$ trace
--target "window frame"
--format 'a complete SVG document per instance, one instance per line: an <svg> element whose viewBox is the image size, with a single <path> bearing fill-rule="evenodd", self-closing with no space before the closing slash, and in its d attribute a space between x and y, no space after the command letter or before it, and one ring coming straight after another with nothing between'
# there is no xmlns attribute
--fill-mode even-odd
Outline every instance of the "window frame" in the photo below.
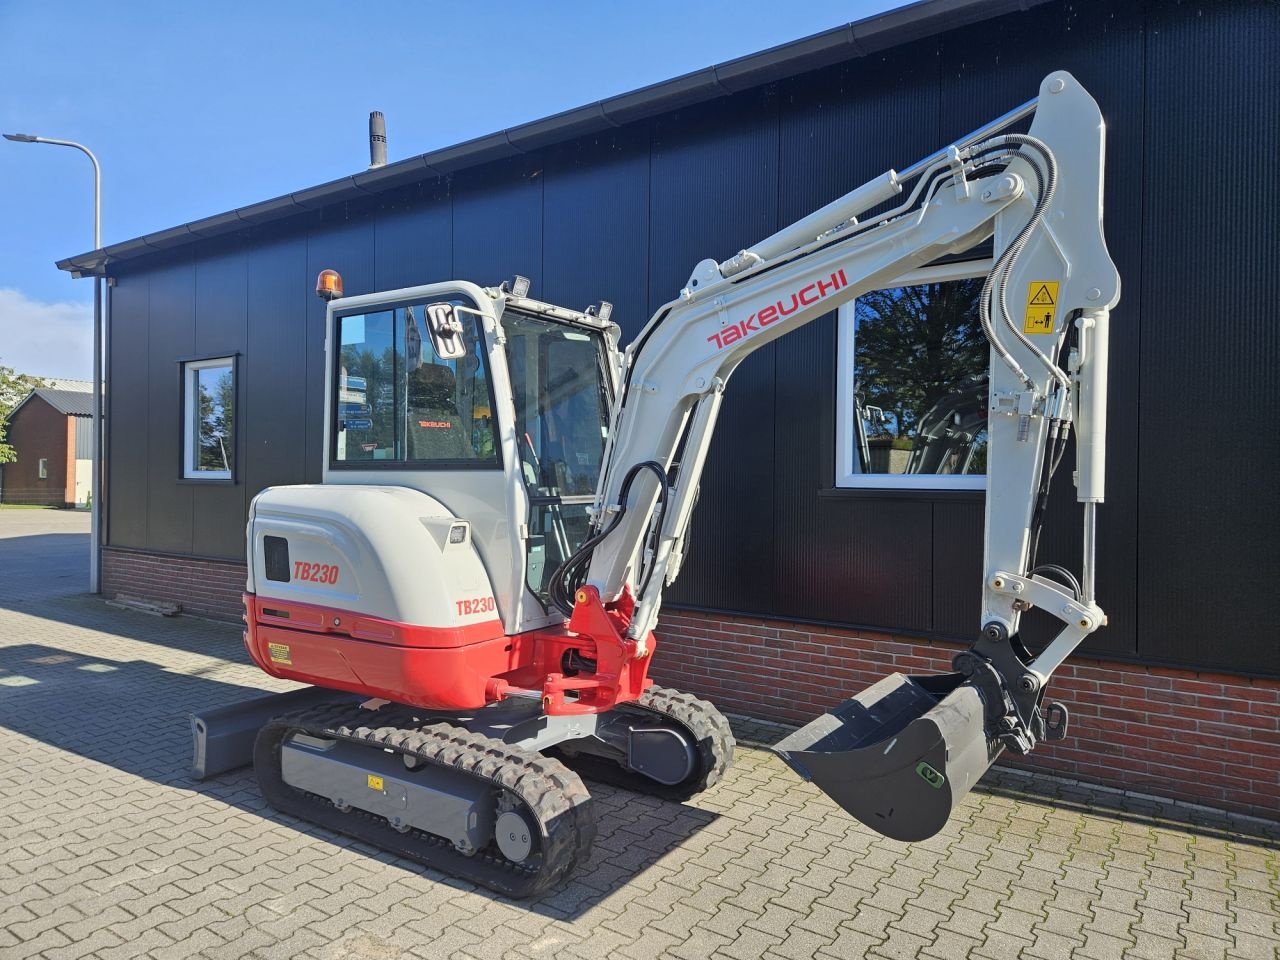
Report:
<svg viewBox="0 0 1280 960"><path fill-rule="evenodd" d="M921 492L986 491L987 475L905 474L854 473L854 398L852 394L855 370L856 346L856 315L857 297L838 308L835 463L835 489L857 491L916 491ZM929 265L903 274L893 280L890 286L899 287L985 277L993 266L992 258L972 258L949 263Z"/></svg>
<svg viewBox="0 0 1280 960"><path fill-rule="evenodd" d="M236 448L240 432L239 373L239 353L221 353L189 358L179 359L179 375L182 403L181 441L182 461L179 479L185 482L235 484L237 477L237 462ZM232 378L233 407L231 420L232 426L231 469L214 471L194 468L195 438L193 434L195 391L193 374L203 369L230 368Z"/></svg>
<svg viewBox="0 0 1280 960"><path fill-rule="evenodd" d="M495 452L492 458L413 460L406 458L387 460L338 460L338 407L336 389L341 363L341 324L343 319L412 306L422 306L438 300L427 300L420 296L395 299L336 311L332 313L331 335L335 344L328 362L328 382L326 386L328 443L327 458L329 471L405 471L422 472L464 470L500 470L504 468L501 431L496 421L498 407L493 379L494 361L493 343L483 319L484 315L472 298L461 292L453 292L444 298L463 308L477 325L479 341L482 345L491 414L496 418L492 426L495 440ZM423 343L430 346L429 340Z"/></svg>

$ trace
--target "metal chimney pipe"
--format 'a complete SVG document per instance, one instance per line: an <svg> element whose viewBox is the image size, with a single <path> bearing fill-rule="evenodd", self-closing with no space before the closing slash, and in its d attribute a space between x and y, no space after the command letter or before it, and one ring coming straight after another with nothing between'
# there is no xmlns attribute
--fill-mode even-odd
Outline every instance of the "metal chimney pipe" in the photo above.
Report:
<svg viewBox="0 0 1280 960"><path fill-rule="evenodd" d="M369 169L374 169L387 165L387 146L385 122L381 111L371 111L369 119L369 134L370 162Z"/></svg>

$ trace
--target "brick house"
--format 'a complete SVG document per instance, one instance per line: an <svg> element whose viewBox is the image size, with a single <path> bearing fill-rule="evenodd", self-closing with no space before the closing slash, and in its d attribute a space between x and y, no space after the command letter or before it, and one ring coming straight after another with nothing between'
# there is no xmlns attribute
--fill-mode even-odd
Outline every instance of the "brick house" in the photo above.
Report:
<svg viewBox="0 0 1280 960"><path fill-rule="evenodd" d="M7 440L17 453L17 461L0 467L0 503L39 504L62 507L84 506L88 501L92 464L92 390L88 383L82 389L77 381L56 381L61 386L37 388L20 401L8 417Z"/></svg>

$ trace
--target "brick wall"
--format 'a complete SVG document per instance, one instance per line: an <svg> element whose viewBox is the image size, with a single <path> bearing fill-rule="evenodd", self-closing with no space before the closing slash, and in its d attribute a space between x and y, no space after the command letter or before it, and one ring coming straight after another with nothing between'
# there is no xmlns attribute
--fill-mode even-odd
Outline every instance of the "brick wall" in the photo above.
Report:
<svg viewBox="0 0 1280 960"><path fill-rule="evenodd" d="M68 465L68 432L74 437L74 427L67 424L72 419L59 412L39 396L33 396L17 410L8 424L6 440L15 450L17 461L3 465L3 500L8 503L39 504L61 507L68 504L66 493ZM38 467L41 459L47 460L47 477L40 479ZM74 491L74 474L71 485Z"/></svg>
<svg viewBox="0 0 1280 960"><path fill-rule="evenodd" d="M239 621L243 610L242 597L246 583L246 564L242 561L207 559L139 552L108 547L103 549L101 572L101 593L109 599L121 594L137 598L178 604L184 612L216 619Z"/></svg>
<svg viewBox="0 0 1280 960"><path fill-rule="evenodd" d="M1048 770L1079 779L1274 819L1280 818L1280 681L1099 660L1076 656L1056 672L1048 695L1067 704L1072 718L1067 740L1039 746L1029 758L1003 756L1000 762ZM767 620L668 609L658 629L659 649L651 673L656 681L706 696L723 709L781 722L803 723L889 673L946 673L960 644ZM245 579L244 562L161 555L105 548L102 569L103 592L178 603L185 612L238 622Z"/></svg>
<svg viewBox="0 0 1280 960"><path fill-rule="evenodd" d="M1067 740L1039 746L1028 758L1014 758L1006 751L1000 762L1053 771L1079 779L1274 819L1280 818L1280 680L1254 679L1232 675L1103 661L1075 656L1056 672L1047 695L1066 704L1072 717ZM947 672L961 645L775 621L667 610L658 628L659 647L651 673L655 680L704 695L724 709L769 719L803 723L890 672L919 673Z"/></svg>

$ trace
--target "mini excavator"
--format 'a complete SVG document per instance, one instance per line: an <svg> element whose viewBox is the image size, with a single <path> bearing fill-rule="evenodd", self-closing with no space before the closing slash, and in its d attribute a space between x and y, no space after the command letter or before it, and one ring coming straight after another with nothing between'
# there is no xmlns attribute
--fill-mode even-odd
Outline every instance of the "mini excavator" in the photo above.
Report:
<svg viewBox="0 0 1280 960"><path fill-rule="evenodd" d="M338 273L322 271L317 292L326 299L327 412L323 483L266 488L253 499L249 515L245 646L264 672L323 688L325 699L271 718L257 730L252 757L264 796L278 809L514 897L535 895L562 879L587 857L596 829L582 776L680 802L718 783L732 759L735 745L727 720L708 702L649 680L663 591L679 574L707 451L730 374L753 351L867 292L892 287L911 272L991 241L995 253L976 308L991 352L986 393L937 405L920 459L942 460L955 435L987 431L985 552L977 639L943 676L887 676L774 746L787 763L860 821L884 835L909 842L932 836L1005 748L1020 754L1066 733L1067 709L1044 698L1053 671L1106 619L1095 599L1095 515L1103 497L1109 313L1119 299L1119 281L1101 232L1105 125L1095 101L1068 72L1046 77L1037 98L900 172L891 170L725 261L702 260L674 299L662 306L624 352L607 302L579 311L532 299L524 278L487 288L458 281L345 297ZM1073 435L1084 535L1080 573L1034 560L1050 480ZM1020 616L1034 607L1057 619L1061 630L1034 656L1019 639Z"/></svg>

